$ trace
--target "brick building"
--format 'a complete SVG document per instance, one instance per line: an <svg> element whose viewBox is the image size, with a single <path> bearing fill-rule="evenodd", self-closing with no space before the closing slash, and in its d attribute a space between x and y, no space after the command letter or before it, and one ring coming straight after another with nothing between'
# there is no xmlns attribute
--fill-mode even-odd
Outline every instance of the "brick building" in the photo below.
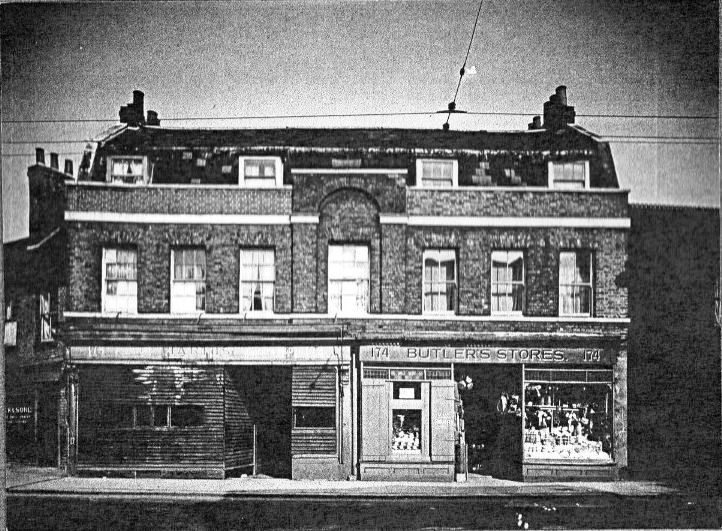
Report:
<svg viewBox="0 0 722 531"><path fill-rule="evenodd" d="M4 244L5 328L7 427L7 454L9 462L48 466L63 466L66 454L67 415L65 395L66 385L63 369L64 351L58 332L59 308L63 305L66 239L63 225L64 209L63 200L64 182L72 173L72 162L66 161L65 174L58 169L58 154L52 153L49 167L45 165L45 154L38 149L37 162L27 173L31 202L29 206L29 238Z"/></svg>
<svg viewBox="0 0 722 531"><path fill-rule="evenodd" d="M467 467L473 472L523 478L614 477L627 465L627 291L624 274L630 223L626 191L620 191L609 146L574 123L574 112L560 86L527 131L479 132L387 129L292 129L220 130L163 128L153 110L145 114L141 92L120 113L121 122L88 147L76 181L65 182L68 288L61 325L70 398L69 457L77 472L181 474L222 477L246 471L298 478L427 479L451 480Z"/></svg>

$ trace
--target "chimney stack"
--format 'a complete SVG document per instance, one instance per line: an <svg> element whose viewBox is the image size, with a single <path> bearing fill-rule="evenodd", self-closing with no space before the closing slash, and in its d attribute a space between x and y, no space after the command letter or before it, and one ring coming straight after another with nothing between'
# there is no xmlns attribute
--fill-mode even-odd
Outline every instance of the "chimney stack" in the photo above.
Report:
<svg viewBox="0 0 722 531"><path fill-rule="evenodd" d="M73 176L73 163L71 159L65 159L65 166L64 173L70 176Z"/></svg>
<svg viewBox="0 0 722 531"><path fill-rule="evenodd" d="M550 96L549 101L544 103L544 119L543 128L550 130L555 131L564 127L568 124L573 124L575 120L575 112L574 107L567 105L567 101L566 86L561 85L556 88L555 93Z"/></svg>
<svg viewBox="0 0 722 531"><path fill-rule="evenodd" d="M45 165L45 156L44 149L42 148L36 148L36 164L43 165Z"/></svg>
<svg viewBox="0 0 722 531"><path fill-rule="evenodd" d="M152 110L148 110L147 115L146 124L150 126L160 126L160 121L158 117L158 113L157 112Z"/></svg>
<svg viewBox="0 0 722 531"><path fill-rule="evenodd" d="M145 124L144 113L144 93L139 90L133 90L133 102L123 106L122 105L119 111L119 120L121 123L125 123L131 126L139 126Z"/></svg>
<svg viewBox="0 0 722 531"><path fill-rule="evenodd" d="M532 122L528 124L528 129L531 130L535 130L542 129L541 118L541 117L537 115L538 116L534 116Z"/></svg>
<svg viewBox="0 0 722 531"><path fill-rule="evenodd" d="M52 169L58 170L59 168L59 158L58 153L52 153L51 151L50 156L50 165Z"/></svg>

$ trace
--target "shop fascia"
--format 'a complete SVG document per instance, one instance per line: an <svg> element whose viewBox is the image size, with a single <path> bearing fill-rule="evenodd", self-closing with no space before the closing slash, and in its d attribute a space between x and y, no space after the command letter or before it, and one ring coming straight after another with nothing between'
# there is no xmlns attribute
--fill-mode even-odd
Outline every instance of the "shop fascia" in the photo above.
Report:
<svg viewBox="0 0 722 531"><path fill-rule="evenodd" d="M615 360L615 351L611 349L597 348L555 348L533 347L485 347L467 346L463 347L441 346L364 346L360 347L360 360L370 362L441 363L537 363L564 364L613 364Z"/></svg>

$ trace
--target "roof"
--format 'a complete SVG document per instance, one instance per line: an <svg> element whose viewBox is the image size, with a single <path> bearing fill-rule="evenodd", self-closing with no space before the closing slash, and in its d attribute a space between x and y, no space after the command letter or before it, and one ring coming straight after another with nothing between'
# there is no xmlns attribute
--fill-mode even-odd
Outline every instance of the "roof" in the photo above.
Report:
<svg viewBox="0 0 722 531"><path fill-rule="evenodd" d="M387 149L436 149L469 150L535 151L581 149L598 149L605 142L600 142L596 136L579 127L571 126L555 131L543 130L497 132L485 131L446 131L435 129L284 128L280 129L223 129L173 128L150 126L128 127L122 131L115 130L103 138L96 139L103 146L143 145L159 148L197 148L250 147L257 146L287 148L296 147L362 149L374 148Z"/></svg>

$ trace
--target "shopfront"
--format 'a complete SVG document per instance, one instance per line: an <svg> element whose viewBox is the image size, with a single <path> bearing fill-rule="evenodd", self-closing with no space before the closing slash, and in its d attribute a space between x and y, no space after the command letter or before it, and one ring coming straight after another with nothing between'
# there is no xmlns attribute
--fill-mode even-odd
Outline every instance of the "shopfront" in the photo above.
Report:
<svg viewBox="0 0 722 531"><path fill-rule="evenodd" d="M78 376L77 407L80 415L73 429L78 439L77 464L79 473L96 474L219 477L245 473L299 479L344 479L351 473L351 408L349 348L328 346L227 346L221 347L81 346L71 348L73 364Z"/></svg>
<svg viewBox="0 0 722 531"><path fill-rule="evenodd" d="M383 346L360 347L360 390L361 396L360 479L395 479L452 480L461 472L529 480L589 478L610 479L617 477L626 446L626 386L624 368L618 366L619 350L609 346L589 348L542 347L442 346Z"/></svg>

